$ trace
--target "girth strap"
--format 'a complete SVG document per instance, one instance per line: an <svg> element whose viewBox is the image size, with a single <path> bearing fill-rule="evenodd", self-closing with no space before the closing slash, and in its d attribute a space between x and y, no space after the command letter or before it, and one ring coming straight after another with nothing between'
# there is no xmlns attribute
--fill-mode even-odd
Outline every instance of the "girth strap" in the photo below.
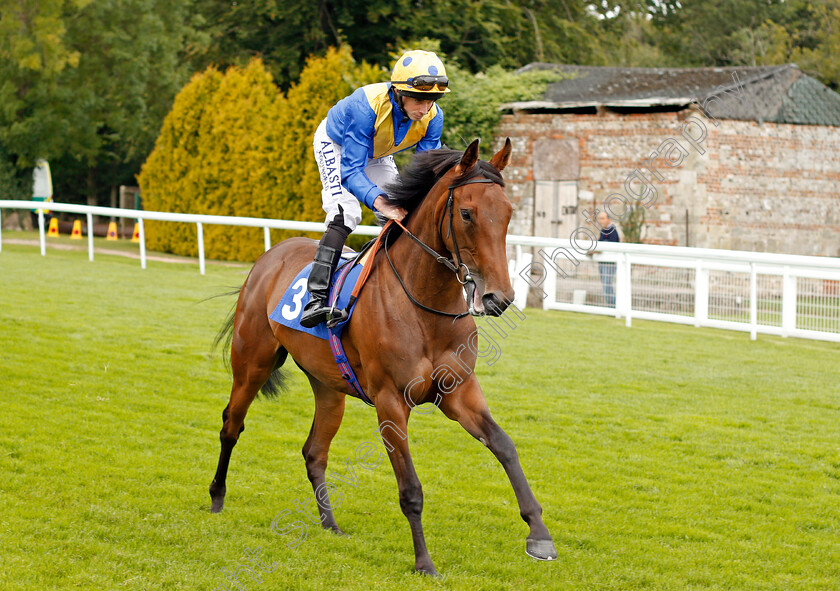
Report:
<svg viewBox="0 0 840 591"><path fill-rule="evenodd" d="M360 399L370 406L375 406L362 389L346 356L340 337L340 331L333 328L329 330L329 341L332 352L340 373L342 377L348 384L355 393L359 395Z"/></svg>
<svg viewBox="0 0 840 591"><path fill-rule="evenodd" d="M353 310L353 306L361 289L368 277L373 264L373 258L381 245L382 233L378 238L363 250L355 260L347 263L337 272L330 300L330 305L335 306L347 276L352 268L365 256L371 256L358 278L347 307L348 312ZM347 358L341 339L341 334L346 322L331 325L327 323L330 347L341 376L360 399L370 406L375 406L362 388Z"/></svg>

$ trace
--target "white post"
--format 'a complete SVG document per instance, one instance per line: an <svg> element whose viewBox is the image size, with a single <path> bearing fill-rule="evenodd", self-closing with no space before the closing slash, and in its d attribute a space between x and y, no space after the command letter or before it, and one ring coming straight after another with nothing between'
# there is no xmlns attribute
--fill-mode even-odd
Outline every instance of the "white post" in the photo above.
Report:
<svg viewBox="0 0 840 591"><path fill-rule="evenodd" d="M532 258L532 254L528 253L524 253L521 245L516 245L515 250L515 259L513 262L513 268L508 272L511 276L513 284L515 297L514 298L514 303L520 310L525 308L527 304L527 298L530 286L520 273L531 266Z"/></svg>
<svg viewBox="0 0 840 591"><path fill-rule="evenodd" d="M87 229L88 245L89 257L89 261L94 261L94 240L93 227L92 214L88 212L86 215Z"/></svg>
<svg viewBox="0 0 840 591"><path fill-rule="evenodd" d="M265 226L264 231L264 241L265 251L268 251L271 247L270 228Z"/></svg>
<svg viewBox="0 0 840 591"><path fill-rule="evenodd" d="M543 300L543 309L549 309L549 303L554 304L557 300L557 273L553 265L546 263L542 265L546 273L545 283L543 284L544 292L546 296Z"/></svg>
<svg viewBox="0 0 840 591"><path fill-rule="evenodd" d="M138 218L138 233L140 252L141 265L141 269L146 269L146 254L145 243L144 222L143 218Z"/></svg>
<svg viewBox="0 0 840 591"><path fill-rule="evenodd" d="M631 276L631 261L629 253L625 253L625 259L624 264L626 265L625 276L625 307L626 321L625 323L627 327L632 327L632 292L631 287L632 283Z"/></svg>
<svg viewBox="0 0 840 591"><path fill-rule="evenodd" d="M625 302L624 304L626 285L626 268L624 262L624 257L622 259L614 263L616 272L614 280L614 306L615 318L619 318L625 313Z"/></svg>
<svg viewBox="0 0 840 591"><path fill-rule="evenodd" d="M702 260L698 259L696 263L695 272L695 300L694 304L695 314L695 327L705 326L708 317L709 289L709 274L708 270L702 267Z"/></svg>
<svg viewBox="0 0 840 591"><path fill-rule="evenodd" d="M757 276L754 262L750 262L750 269L750 336L751 340L756 340L757 336Z"/></svg>
<svg viewBox="0 0 840 591"><path fill-rule="evenodd" d="M205 273L204 245L203 238L203 227L201 222L197 222L198 249L199 265L200 270L200 274L204 275Z"/></svg>
<svg viewBox="0 0 840 591"><path fill-rule="evenodd" d="M38 209L38 220L40 240L41 255L44 256L46 255L46 245L44 225L44 219L43 210Z"/></svg>
<svg viewBox="0 0 840 591"><path fill-rule="evenodd" d="M796 276L791 275L789 267L785 266L783 270L782 303L782 336L787 337L795 330L796 324L796 305L797 293L796 286L797 280Z"/></svg>

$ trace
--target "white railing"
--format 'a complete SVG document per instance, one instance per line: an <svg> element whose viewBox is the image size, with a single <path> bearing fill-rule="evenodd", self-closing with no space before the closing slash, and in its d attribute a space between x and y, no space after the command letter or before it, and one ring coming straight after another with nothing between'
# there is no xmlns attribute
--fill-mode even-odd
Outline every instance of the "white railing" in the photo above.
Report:
<svg viewBox="0 0 840 591"><path fill-rule="evenodd" d="M621 243L597 243L593 255L582 254L594 245L572 244L569 240L516 235L508 235L507 240L511 254L510 269L516 294L515 305L524 308L529 292L542 302L542 308L608 315L625 318L628 327L634 318L672 322L750 332L752 340L759 333L801 337L840 342L840 259L836 258ZM169 213L71 204L0 200L0 253L2 249L2 208L33 210L39 207L85 215L90 229L93 215L137 219L141 267L146 268L145 238L143 220L196 223L200 274L205 274L203 223L264 228L264 249L270 248L270 228L323 233L323 223L223 216ZM46 256L46 234L43 214L39 211L39 230L41 254ZM356 234L375 236L381 229L376 226L358 226ZM94 259L93 235L88 231L89 261Z"/></svg>
<svg viewBox="0 0 840 591"><path fill-rule="evenodd" d="M205 275L205 258L203 234L203 224L210 224L252 227L260 227L264 229L264 245L266 251L271 247L270 228L309 232L324 232L326 226L322 223L264 219L259 218L173 213L103 207L51 202L46 205L42 202L7 200L0 200L0 253L2 249L2 208L33 210L39 207L54 211L81 214L86 216L88 229L93 227L92 215L137 219L141 268L146 269L146 258L144 220L153 220L192 223L196 224L199 266L200 273ZM38 219L41 254L46 256L46 237L43 211L38 209ZM378 235L380 228L375 226L358 226L354 232L363 235ZM88 244L89 260L94 261L93 233L88 231Z"/></svg>
<svg viewBox="0 0 840 591"><path fill-rule="evenodd" d="M543 308L612 315L625 318L626 325L631 326L633 318L671 322L750 332L752 340L759 333L801 337L840 342L840 258L807 256L652 245L600 242L589 256L575 250L569 240L508 236L509 244L516 245L515 279L519 284L518 298L524 284L541 299ZM525 246L533 248L533 253L526 252Z"/></svg>

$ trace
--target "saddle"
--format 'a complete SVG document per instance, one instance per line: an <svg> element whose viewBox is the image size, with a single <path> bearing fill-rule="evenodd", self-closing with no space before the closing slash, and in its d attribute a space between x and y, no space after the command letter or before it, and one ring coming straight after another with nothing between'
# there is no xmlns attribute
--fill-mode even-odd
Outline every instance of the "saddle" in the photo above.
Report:
<svg viewBox="0 0 840 591"><path fill-rule="evenodd" d="M341 262L333 276L328 302L336 311L335 316L327 322L312 328L306 328L300 325L299 319L303 309L310 297L307 287L308 279L312 263L303 268L294 279L268 317L277 323L328 341L341 374L344 379L363 401L372 406L374 405L362 389L347 359L341 340L341 334L352 316L357 299L369 276L375 255L387 234L384 228L377 238L367 243L359 253L347 253L352 257Z"/></svg>

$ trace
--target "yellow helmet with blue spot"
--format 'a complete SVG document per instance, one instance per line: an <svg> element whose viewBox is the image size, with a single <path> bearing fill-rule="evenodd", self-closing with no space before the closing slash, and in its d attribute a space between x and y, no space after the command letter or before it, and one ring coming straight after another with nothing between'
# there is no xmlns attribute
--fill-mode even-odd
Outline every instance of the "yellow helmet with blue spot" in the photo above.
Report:
<svg viewBox="0 0 840 591"><path fill-rule="evenodd" d="M449 92L449 82L443 62L432 52L413 50L404 53L397 61L392 71L391 80L392 87L399 91L403 95L422 100L427 99L436 100Z"/></svg>

